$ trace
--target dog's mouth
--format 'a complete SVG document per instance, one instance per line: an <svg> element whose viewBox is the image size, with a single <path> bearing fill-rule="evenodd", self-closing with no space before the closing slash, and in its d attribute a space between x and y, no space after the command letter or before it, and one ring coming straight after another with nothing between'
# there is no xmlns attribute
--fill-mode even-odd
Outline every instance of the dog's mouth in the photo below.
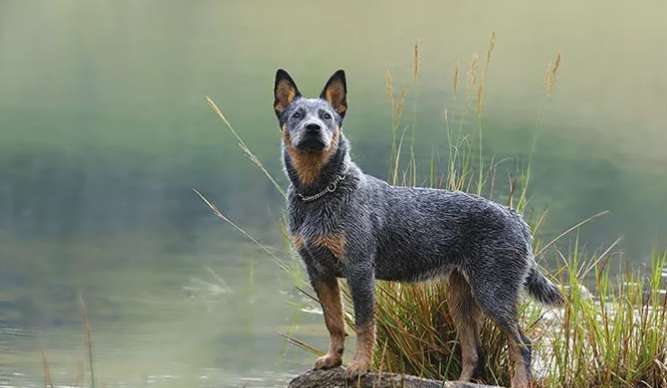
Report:
<svg viewBox="0 0 667 388"><path fill-rule="evenodd" d="M302 151L309 152L313 152L322 151L326 148L326 144L318 137L306 137L298 144L297 148Z"/></svg>

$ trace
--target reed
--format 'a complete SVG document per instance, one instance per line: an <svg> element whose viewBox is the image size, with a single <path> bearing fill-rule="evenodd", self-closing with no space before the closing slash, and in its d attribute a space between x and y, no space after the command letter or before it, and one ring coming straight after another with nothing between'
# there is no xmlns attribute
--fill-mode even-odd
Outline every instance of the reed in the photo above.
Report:
<svg viewBox="0 0 667 388"><path fill-rule="evenodd" d="M89 371L90 375L90 384L91 388L95 388L95 379L93 351L92 331L92 327L90 321L88 317L88 313L85 301L82 295L79 295L79 299L80 311L82 319L84 331L84 343L88 360Z"/></svg>
<svg viewBox="0 0 667 388"><path fill-rule="evenodd" d="M40 353L41 353L42 369L44 381L44 387L47 388L54 388L54 385L51 372L50 369L45 351L41 348Z"/></svg>
<svg viewBox="0 0 667 388"><path fill-rule="evenodd" d="M545 72L545 84L546 96L551 97L555 90L557 74L560 67L561 56L558 52L553 62L548 64L547 69Z"/></svg>

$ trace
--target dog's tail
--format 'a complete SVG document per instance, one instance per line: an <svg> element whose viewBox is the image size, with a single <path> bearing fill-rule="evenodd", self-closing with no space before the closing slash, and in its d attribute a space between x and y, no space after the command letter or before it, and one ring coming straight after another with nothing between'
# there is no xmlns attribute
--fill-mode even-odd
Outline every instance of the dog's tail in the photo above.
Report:
<svg viewBox="0 0 667 388"><path fill-rule="evenodd" d="M530 295L543 304L556 306L564 304L564 299L559 289L540 272L535 263L529 273L527 279L526 277L525 285Z"/></svg>

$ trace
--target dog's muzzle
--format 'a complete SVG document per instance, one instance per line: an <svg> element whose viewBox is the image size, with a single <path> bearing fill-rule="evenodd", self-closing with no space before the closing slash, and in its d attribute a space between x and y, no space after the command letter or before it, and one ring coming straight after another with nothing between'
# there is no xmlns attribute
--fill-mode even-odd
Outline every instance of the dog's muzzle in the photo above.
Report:
<svg viewBox="0 0 667 388"><path fill-rule="evenodd" d="M317 123L309 123L304 126L302 137L299 142L297 147L301 150L306 151L320 151L324 149L327 145L323 135L323 128Z"/></svg>

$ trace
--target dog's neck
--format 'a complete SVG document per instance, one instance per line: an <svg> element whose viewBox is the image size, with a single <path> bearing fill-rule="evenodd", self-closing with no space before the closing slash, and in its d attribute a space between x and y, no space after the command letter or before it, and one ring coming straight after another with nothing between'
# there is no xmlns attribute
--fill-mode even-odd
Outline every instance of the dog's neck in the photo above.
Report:
<svg viewBox="0 0 667 388"><path fill-rule="evenodd" d="M283 158L285 170L290 181L297 193L308 195L322 191L340 175L344 174L347 170L350 164L349 157L349 146L345 137L341 133L335 152L325 161L319 167L317 172L312 179L305 181L303 172L297 169L304 168L303 164L292 160L292 157L286 148L287 147L283 147ZM306 157L316 158L319 156L315 154ZM313 166L307 166L307 168L313 168Z"/></svg>

